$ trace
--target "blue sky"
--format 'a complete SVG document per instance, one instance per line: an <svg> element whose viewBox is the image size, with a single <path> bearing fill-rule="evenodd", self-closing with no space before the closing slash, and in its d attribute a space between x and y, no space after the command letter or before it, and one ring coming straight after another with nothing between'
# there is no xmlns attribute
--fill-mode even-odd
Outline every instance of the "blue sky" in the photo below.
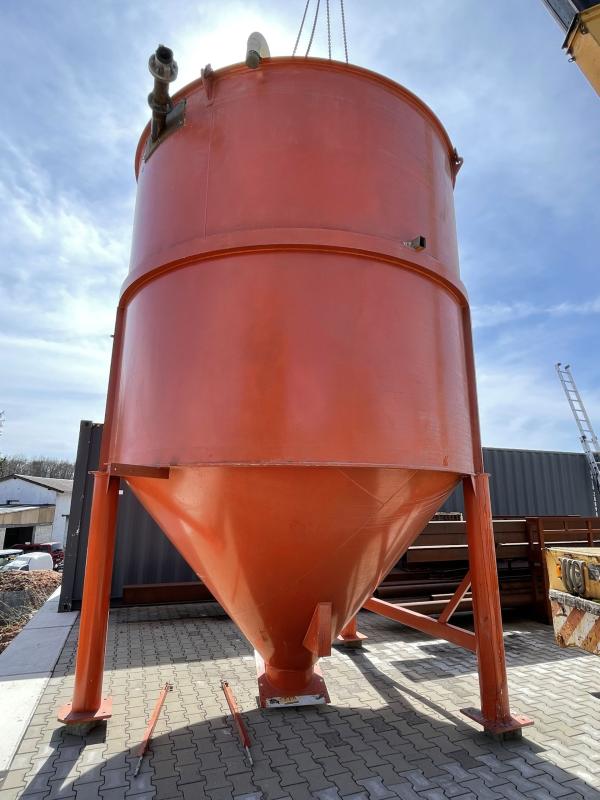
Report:
<svg viewBox="0 0 600 800"><path fill-rule="evenodd" d="M600 365L597 358L600 311L597 271L600 246L600 101L579 70L561 51L563 34L540 0L371 0L346 0L350 61L388 75L422 97L442 120L465 162L457 181L456 202L462 273L473 307L483 441L488 446L578 450L576 429L553 369L554 361L570 362L593 420L600 428ZM10 77L3 94L0 161L0 306L2 310L0 407L6 415L0 450L12 454L74 456L80 418L103 420L113 321L120 285L126 274L135 192L133 157L139 134L148 117L146 98L151 86L146 59L159 42L173 47L180 69L175 89L195 78L207 61L216 67L243 60L247 35L256 28L266 35L273 55L291 54L305 0L190 2L4 0L0 7L5 70ZM322 18L311 53L327 56L325 28ZM343 56L335 14L334 58Z"/></svg>

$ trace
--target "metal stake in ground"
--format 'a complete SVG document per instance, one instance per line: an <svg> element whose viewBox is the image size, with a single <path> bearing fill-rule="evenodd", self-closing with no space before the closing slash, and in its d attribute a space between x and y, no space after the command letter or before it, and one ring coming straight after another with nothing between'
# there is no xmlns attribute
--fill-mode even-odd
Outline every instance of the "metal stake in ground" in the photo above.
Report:
<svg viewBox="0 0 600 800"><path fill-rule="evenodd" d="M142 765L144 756L147 750L155 727L167 694L173 689L172 684L166 682L158 698L138 749L138 761L132 777L137 777Z"/></svg>
<svg viewBox="0 0 600 800"><path fill-rule="evenodd" d="M250 765L253 766L253 760L250 751L250 738L239 711L236 700L227 680L221 680L221 687L225 695L229 708L237 726L243 746L244 746L248 759Z"/></svg>

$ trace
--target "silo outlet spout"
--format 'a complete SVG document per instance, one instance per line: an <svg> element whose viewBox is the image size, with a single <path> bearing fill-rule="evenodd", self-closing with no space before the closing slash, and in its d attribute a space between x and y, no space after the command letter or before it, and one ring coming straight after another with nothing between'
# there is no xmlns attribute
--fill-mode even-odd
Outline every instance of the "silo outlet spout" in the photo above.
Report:
<svg viewBox="0 0 600 800"><path fill-rule="evenodd" d="M165 128L167 117L173 106L169 91L169 84L176 79L178 72L178 66L173 56L173 50L163 45L159 45L155 52L150 57L148 66L150 72L154 78L154 87L148 98L148 103L152 111L151 134L151 141L156 142Z"/></svg>

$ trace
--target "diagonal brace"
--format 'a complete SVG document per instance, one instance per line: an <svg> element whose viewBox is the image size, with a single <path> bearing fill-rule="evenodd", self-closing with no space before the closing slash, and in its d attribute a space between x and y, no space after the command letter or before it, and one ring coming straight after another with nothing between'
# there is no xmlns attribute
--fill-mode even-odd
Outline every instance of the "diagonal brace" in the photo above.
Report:
<svg viewBox="0 0 600 800"><path fill-rule="evenodd" d="M446 624L458 607L471 585L470 571L468 571L451 598L438 617L438 622L442 624Z"/></svg>
<svg viewBox="0 0 600 800"><path fill-rule="evenodd" d="M474 633L446 623L442 623L428 616L376 598L368 599L363 607L368 610L437 638L441 638L473 652L476 650L476 641Z"/></svg>

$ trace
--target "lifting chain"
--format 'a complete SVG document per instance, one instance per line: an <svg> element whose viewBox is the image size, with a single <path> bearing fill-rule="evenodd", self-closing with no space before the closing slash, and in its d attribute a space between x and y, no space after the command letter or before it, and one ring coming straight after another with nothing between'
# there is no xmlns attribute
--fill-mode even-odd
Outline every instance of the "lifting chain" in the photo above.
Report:
<svg viewBox="0 0 600 800"><path fill-rule="evenodd" d="M317 26L321 0L316 0L316 5L314 14L308 43L305 54L305 58L309 56L314 39ZM296 40L293 49L292 56L296 56L304 28L311 0L306 0L303 14ZM340 11L345 60L348 64L348 49L346 25L344 4L344 0L340 0ZM328 57L330 61L332 59L331 18L330 0L326 0L326 21L327 25Z"/></svg>
<svg viewBox="0 0 600 800"><path fill-rule="evenodd" d="M301 36L303 29L310 1L311 0L306 0L306 3L300 27L294 47L293 51L292 56L295 56Z"/></svg>
<svg viewBox="0 0 600 800"><path fill-rule="evenodd" d="M344 0L340 0L341 15L342 23L343 36L345 55L345 60L348 64L348 53L347 38L345 18L344 7Z"/></svg>
<svg viewBox="0 0 600 800"><path fill-rule="evenodd" d="M312 44L316 28L320 6L320 0L317 0L315 13L311 32L310 37L305 55L305 57L308 57Z"/></svg>
<svg viewBox="0 0 600 800"><path fill-rule="evenodd" d="M330 12L330 4L329 0L326 0L327 24L328 48L328 57L330 61L332 57L331 40L331 35Z"/></svg>

